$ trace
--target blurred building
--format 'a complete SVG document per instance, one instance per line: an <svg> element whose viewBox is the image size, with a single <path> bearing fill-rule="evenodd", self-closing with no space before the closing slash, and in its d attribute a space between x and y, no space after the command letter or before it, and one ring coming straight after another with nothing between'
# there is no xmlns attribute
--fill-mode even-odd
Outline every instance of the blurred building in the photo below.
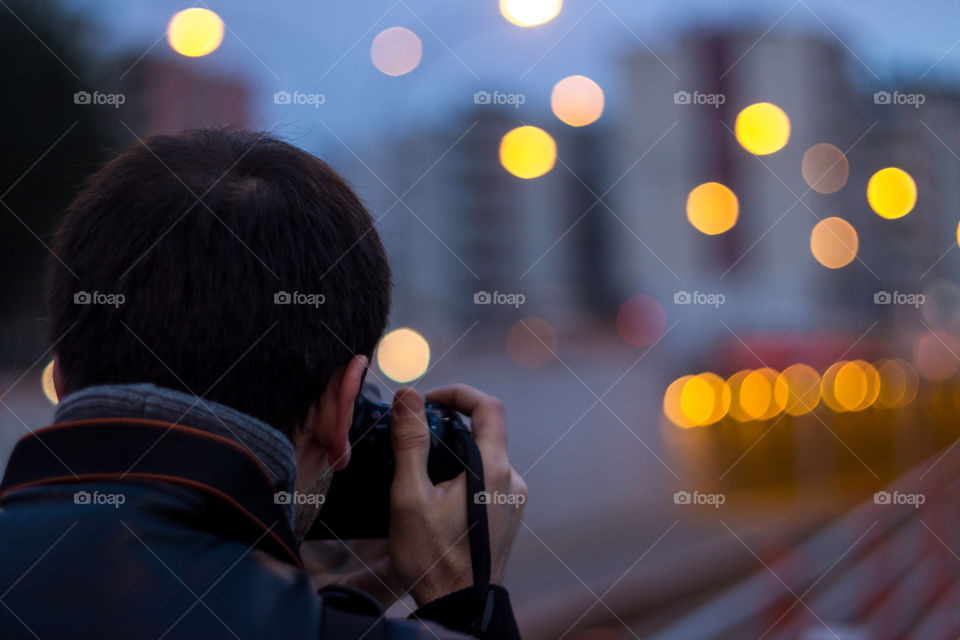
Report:
<svg viewBox="0 0 960 640"><path fill-rule="evenodd" d="M515 178L494 161L502 135L524 122L514 109L478 104L453 124L412 132L377 150L381 176L395 193L368 196L397 267L396 319L435 332L458 334L478 319L477 338L528 315L541 315L563 332L583 334L595 320L609 325L621 302L641 293L661 301L675 326L671 342L678 367L723 343L739 343L755 334L792 336L801 344L833 328L856 340L875 320L893 319L893 307L873 304L875 292L919 292L960 268L955 249L960 189L956 123L960 121L960 92L921 87L926 102L920 106L876 103L870 73L831 34L745 31L693 31L664 51L637 50L624 58L620 106L591 127L551 127L560 153L555 168L543 177L527 181ZM772 155L756 156L741 148L734 132L736 116L746 105L772 101L790 116L791 131L788 145ZM712 180L729 186L739 198L739 219L732 229L715 237L701 234L686 220L686 198L695 186ZM865 194L868 177L885 166L899 166L915 177L920 195L915 211L900 220L883 220L870 209ZM842 269L825 269L810 253L810 235L816 223L834 215L849 221L860 236L858 258ZM850 168L846 185L832 194L819 193L805 182L801 169L805 152L817 143L829 143L844 152ZM464 300L481 291L524 294L526 301L521 309L493 306L479 310ZM722 306L674 304L680 292L723 294Z"/></svg>
<svg viewBox="0 0 960 640"><path fill-rule="evenodd" d="M246 79L224 73L203 65L202 61L177 57L144 57L138 61L131 59L118 66L121 70L117 75L122 77L120 88L127 98L123 107L124 121L140 136L156 133L172 133L191 128L232 125L248 128L252 126L251 103L253 92Z"/></svg>
<svg viewBox="0 0 960 640"><path fill-rule="evenodd" d="M960 120L960 92L931 85L916 85L899 88L882 87L876 97L864 95L869 115L877 124L875 131L865 141L859 159L864 170L853 187L862 193L872 172L892 165L901 167L913 176L917 184L918 198L914 212L898 220L886 221L873 216L863 222L869 240L863 243L863 256L876 270L889 291L921 292L940 279L958 275L960 260L957 251L957 224L960 219L960 162L958 143L958 124ZM884 101L895 92L901 95L917 96L923 103L916 106Z"/></svg>
<svg viewBox="0 0 960 640"><path fill-rule="evenodd" d="M846 151L870 128L851 77L848 56L836 42L804 34L777 35L748 32L696 32L678 41L673 49L653 55L645 50L627 58L625 72L631 109L619 127L618 166L628 167L640 154L647 154L613 194L622 217L649 246L648 250L628 233L611 237L616 267L611 275L622 297L640 293L651 294L675 312L679 342L694 353L719 340L758 331L801 332L827 326L844 327L857 309L872 302L865 292L874 290L869 269L857 262L837 271L825 269L812 258L808 239L817 220L836 215L846 218L867 206L861 192L847 187L832 195L820 195L805 184L800 169L805 149L824 141ZM754 156L740 147L733 130L738 111L756 102L773 102L784 109L791 119L790 142L783 150L768 156ZM710 180L725 184L737 194L740 206L738 223L721 236L707 236L694 229L685 218L686 198L693 187ZM677 291L721 293L726 302L718 308L703 305L675 306L672 298Z"/></svg>
<svg viewBox="0 0 960 640"><path fill-rule="evenodd" d="M457 126L414 132L381 151L383 179L394 193L364 194L381 229L397 271L395 317L401 322L413 322L433 334L460 333L477 320L476 337L503 333L503 328L530 314L548 318L561 332L580 325L598 310L611 307L615 302L606 287L606 233L601 226L603 213L595 203L607 178L600 130L554 131L560 153L555 167L543 177L528 181L511 176L497 161L500 140L507 131L523 124L515 114L480 104L457 120ZM521 306L506 304L472 305L474 295L485 293L524 296Z"/></svg>

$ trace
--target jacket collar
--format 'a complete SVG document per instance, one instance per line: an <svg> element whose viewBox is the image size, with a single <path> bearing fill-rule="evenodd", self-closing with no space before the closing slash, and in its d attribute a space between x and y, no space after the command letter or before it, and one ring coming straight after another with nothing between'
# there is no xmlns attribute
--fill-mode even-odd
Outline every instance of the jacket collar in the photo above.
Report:
<svg viewBox="0 0 960 640"><path fill-rule="evenodd" d="M276 489L260 463L245 449L228 439L189 427L153 420L121 418L105 418L59 423L35 431L19 440L10 457L0 489L0 497L21 488L44 484L108 480L143 479L174 483L194 489L215 499L210 502L219 513L212 520L224 527L230 537L242 539L288 562L301 566L294 534L284 511L276 501Z"/></svg>
<svg viewBox="0 0 960 640"><path fill-rule="evenodd" d="M125 418L151 420L185 425L235 441L254 455L264 467L279 491L294 492L297 472L292 442L278 430L256 417L220 403L177 390L148 383L91 385L62 397L57 407L54 422L58 423L92 419L113 418ZM289 508L288 515L293 522L293 509Z"/></svg>

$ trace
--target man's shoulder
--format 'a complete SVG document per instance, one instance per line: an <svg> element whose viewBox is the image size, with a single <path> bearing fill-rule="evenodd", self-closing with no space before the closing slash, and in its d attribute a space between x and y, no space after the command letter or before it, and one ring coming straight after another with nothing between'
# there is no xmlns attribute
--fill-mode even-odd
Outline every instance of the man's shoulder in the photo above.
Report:
<svg viewBox="0 0 960 640"><path fill-rule="evenodd" d="M378 603L370 610L359 595L318 594L311 578L298 567L244 541L224 537L202 523L209 516L192 503L194 496L178 488L136 483L103 483L79 489L68 484L30 487L9 495L0 503L0 539L4 540L4 557L0 561L0 589L10 588L4 602L10 607L0 612L0 638L59 637L65 628L73 628L78 640L106 637L202 637L206 638L265 637L288 640L313 639L451 640L465 637L431 623L385 617ZM77 491L89 491L90 500L74 498ZM87 621L83 630L76 627L77 619Z"/></svg>

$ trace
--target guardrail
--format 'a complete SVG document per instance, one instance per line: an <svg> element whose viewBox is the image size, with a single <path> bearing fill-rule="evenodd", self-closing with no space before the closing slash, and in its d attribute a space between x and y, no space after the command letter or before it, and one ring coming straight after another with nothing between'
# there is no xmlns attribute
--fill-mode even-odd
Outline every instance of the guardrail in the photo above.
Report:
<svg viewBox="0 0 960 640"><path fill-rule="evenodd" d="M930 639L960 637L960 448L955 442L839 519L779 557L765 559L757 553L757 572L653 635L654 640L687 640L691 638L728 638L880 640L907 637Z"/></svg>

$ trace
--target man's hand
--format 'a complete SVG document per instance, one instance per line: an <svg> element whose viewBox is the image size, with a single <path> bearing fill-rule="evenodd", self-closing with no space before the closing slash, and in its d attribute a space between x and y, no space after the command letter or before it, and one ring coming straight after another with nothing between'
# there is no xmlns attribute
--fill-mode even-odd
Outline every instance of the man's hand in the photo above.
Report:
<svg viewBox="0 0 960 640"><path fill-rule="evenodd" d="M422 397L414 389L406 388L398 391L394 399L390 429L396 462L395 474L391 490L391 512L388 548L392 566L400 582L421 606L445 595L472 585L472 570L466 520L466 472L449 481L433 486L427 471L430 440ZM452 385L428 391L426 399L438 402L471 417L471 427L483 459L485 490L490 494L513 495L515 499L487 505L491 553L491 583L501 584L507 560L519 523L527 493L526 484L510 464L506 450L506 427L503 407L499 400L466 385Z"/></svg>

